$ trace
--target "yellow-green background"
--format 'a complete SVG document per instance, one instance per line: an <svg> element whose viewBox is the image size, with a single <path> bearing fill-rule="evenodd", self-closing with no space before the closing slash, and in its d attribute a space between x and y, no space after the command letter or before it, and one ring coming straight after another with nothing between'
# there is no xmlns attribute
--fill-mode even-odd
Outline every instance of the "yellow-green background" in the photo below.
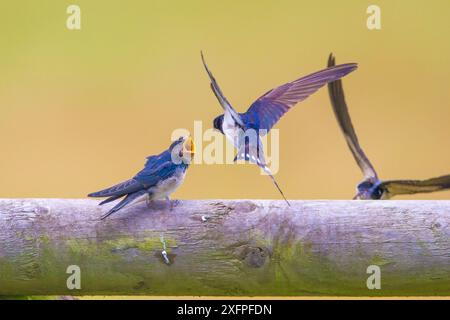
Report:
<svg viewBox="0 0 450 320"><path fill-rule="evenodd" d="M171 133L176 127L192 129L194 120L202 120L205 128L221 110L210 89L199 55L201 49L205 51L208 62L229 100L242 112L256 97L273 87L324 67L330 50L336 54L338 62L359 62L359 70L345 79L344 83L351 114L362 144L383 179L421 179L450 173L450 82L449 1L298 1L99 1L21 0L0 2L0 197L83 197L88 193L128 178L140 170L147 155L158 153L168 146ZM326 90L322 89L289 112L279 123L281 146L281 165L277 178L289 199L347 199L353 196L355 185L362 177L335 122ZM260 175L255 166L194 165L189 170L185 184L174 194L174 198L280 198L270 179ZM366 27L366 7L374 2L382 9L382 31L369 31ZM72 31L66 29L66 7L73 2L81 7L82 30ZM407 198L450 199L450 191Z"/></svg>

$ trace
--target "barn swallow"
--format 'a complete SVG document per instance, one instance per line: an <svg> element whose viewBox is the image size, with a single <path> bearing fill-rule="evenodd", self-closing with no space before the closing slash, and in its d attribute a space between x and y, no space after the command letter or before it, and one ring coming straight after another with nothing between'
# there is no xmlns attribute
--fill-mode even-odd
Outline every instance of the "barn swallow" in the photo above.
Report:
<svg viewBox="0 0 450 320"><path fill-rule="evenodd" d="M100 218L103 219L123 208L125 206L133 202L147 201L165 198L170 203L169 196L181 185L185 177L186 171L195 152L195 146L191 137L181 137L173 142L168 149L158 155L148 156L143 170L136 174L133 178L106 189L89 194L88 197L109 197L99 204L102 205L118 199L124 197L121 201Z"/></svg>
<svg viewBox="0 0 450 320"><path fill-rule="evenodd" d="M334 113L352 154L361 170L364 176L364 180L357 185L357 193L353 199L370 200L380 200L389 199L395 195L423 193L450 189L450 175L443 176L424 180L393 180L381 181L378 176L373 166L364 152L360 145L351 120L346 103L341 79L328 84L329 94ZM335 58L331 53L328 60L328 67L335 66Z"/></svg>
<svg viewBox="0 0 450 320"><path fill-rule="evenodd" d="M323 86L329 82L339 79L357 68L357 64L353 63L339 65L316 72L284 84L267 92L255 101L248 109L245 113L238 113L227 100L223 94L217 82L206 64L203 53L201 53L202 61L210 80L210 87L224 110L224 114L217 116L213 122L214 128L218 130L230 140L238 151L234 161L243 160L255 163L270 177L285 201L290 205L266 163L260 136L267 134L270 130L287 111L299 102L304 100Z"/></svg>

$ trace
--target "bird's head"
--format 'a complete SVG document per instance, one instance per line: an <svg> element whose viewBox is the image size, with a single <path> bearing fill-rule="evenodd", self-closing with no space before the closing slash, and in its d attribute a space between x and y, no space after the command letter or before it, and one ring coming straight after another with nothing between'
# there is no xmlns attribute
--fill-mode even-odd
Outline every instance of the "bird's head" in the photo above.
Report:
<svg viewBox="0 0 450 320"><path fill-rule="evenodd" d="M354 198L354 199L365 200L378 200L383 198L385 192L384 191L382 187L381 189L381 181L379 181L363 180L357 187L357 193Z"/></svg>
<svg viewBox="0 0 450 320"><path fill-rule="evenodd" d="M222 134L224 133L222 127L222 126L224 119L224 115L219 115L221 116L216 117L213 122L213 125L215 129L220 131Z"/></svg>
<svg viewBox="0 0 450 320"><path fill-rule="evenodd" d="M170 153L171 151L172 160L174 163L179 164L183 163L188 164L190 163L195 153L195 145L193 140L191 136L182 136L173 142L169 148Z"/></svg>

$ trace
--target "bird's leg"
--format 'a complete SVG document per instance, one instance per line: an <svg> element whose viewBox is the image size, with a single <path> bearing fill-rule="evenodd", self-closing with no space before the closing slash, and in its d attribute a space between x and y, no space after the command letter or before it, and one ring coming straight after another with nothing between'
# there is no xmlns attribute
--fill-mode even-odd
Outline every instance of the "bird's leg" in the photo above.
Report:
<svg viewBox="0 0 450 320"><path fill-rule="evenodd" d="M146 200L146 204L148 208L151 208L152 207L154 203L152 198L151 195L152 195L149 191L148 196Z"/></svg>
<svg viewBox="0 0 450 320"><path fill-rule="evenodd" d="M165 198L167 203L170 207L171 212L172 211L174 207L178 205L179 204L179 200L170 200L169 196L166 196Z"/></svg>
<svg viewBox="0 0 450 320"><path fill-rule="evenodd" d="M170 206L171 211L172 209L172 207L171 202L169 196L166 196L165 198L167 206Z"/></svg>

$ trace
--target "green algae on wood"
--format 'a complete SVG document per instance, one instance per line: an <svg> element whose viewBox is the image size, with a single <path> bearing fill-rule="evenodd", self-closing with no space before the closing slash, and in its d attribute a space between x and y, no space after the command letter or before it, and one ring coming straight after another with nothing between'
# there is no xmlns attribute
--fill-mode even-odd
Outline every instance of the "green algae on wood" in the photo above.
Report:
<svg viewBox="0 0 450 320"><path fill-rule="evenodd" d="M448 213L441 210L444 205L450 207L450 203L428 203L426 212L420 209L420 205L398 202L366 203L354 202L293 202L291 209L276 201L184 201L171 212L160 210L149 211L145 206L133 207L105 221L97 220L104 210L93 201L49 200L31 200L27 205L48 208L44 210L32 210L33 215L18 218L13 213L1 212L0 227L8 220L8 227L1 236L9 241L0 244L0 295L7 295L194 295L335 296L450 295L450 272L445 250L449 249ZM381 267L382 290L369 290L365 284L369 275L366 271L369 264ZM78 265L81 270L81 290L68 290L66 285L68 265ZM165 250L171 263L166 263L161 254ZM201 219L206 213L209 219Z"/></svg>

